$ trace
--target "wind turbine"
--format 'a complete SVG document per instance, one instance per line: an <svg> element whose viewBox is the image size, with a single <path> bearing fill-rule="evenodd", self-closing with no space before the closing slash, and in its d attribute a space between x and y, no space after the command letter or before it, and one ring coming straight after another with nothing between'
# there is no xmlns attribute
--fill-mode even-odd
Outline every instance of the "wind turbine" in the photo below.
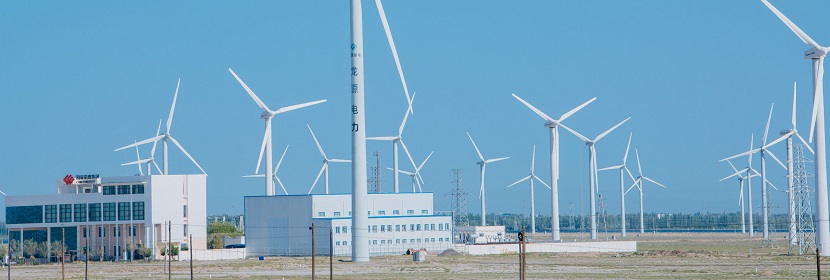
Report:
<svg viewBox="0 0 830 280"><path fill-rule="evenodd" d="M530 184L531 209L531 216L530 214L531 222L531 233L535 235L535 208L534 185L534 179L541 183L550 189L552 188L545 183L545 182L535 175L535 144L533 147L533 152L532 156L530 174L515 182L507 186L507 189L519 183L524 181L529 180Z"/></svg>
<svg viewBox="0 0 830 280"><path fill-rule="evenodd" d="M339 159L329 159L326 155L309 125L307 125L310 132L317 146L320 153L323 158L323 164L317 176L308 193L309 194L312 192L314 187L325 170L325 194L329 194L329 163L336 162L351 163L351 160Z"/></svg>
<svg viewBox="0 0 830 280"><path fill-rule="evenodd" d="M559 132L558 127L560 123L596 99L596 97L592 98L584 103L569 111L562 115L559 119L555 120L519 97L515 94L511 94L519 101L545 120L545 127L549 128L550 134L550 142L551 180L551 195L552 241L560 241L559 212L558 189L559 167Z"/></svg>
<svg viewBox="0 0 830 280"><path fill-rule="evenodd" d="M792 149L793 141L793 136L796 136L813 155L815 153L810 146L798 132L796 128L796 91L797 85L794 81L793 88L793 104L791 122L792 126L790 129L781 131L780 135L790 135L787 139L787 160L788 180L789 232L789 242L793 245L797 244L796 228L796 224L795 199L793 185L794 176L793 157Z"/></svg>
<svg viewBox="0 0 830 280"><path fill-rule="evenodd" d="M659 183L654 180L643 175L637 149L635 147L635 154L637 159L639 176L636 179L634 183L626 192L630 191L634 186L637 186L639 191L640 215L640 233L644 233L644 223L643 200L643 180L649 181L661 187L666 188L667 187Z"/></svg>
<svg viewBox="0 0 830 280"><path fill-rule="evenodd" d="M765 156L768 155L771 157L785 169L787 168L768 148L788 138L794 132L789 132L775 140L768 143L766 142L768 134L769 127L774 106L774 103L771 107L763 138L762 139L762 146L740 154L723 159L721 161L755 153L760 153L761 161L762 192L762 203L763 227L763 238L769 238L768 219L768 211L767 186Z"/></svg>
<svg viewBox="0 0 830 280"><path fill-rule="evenodd" d="M272 182L273 181L279 184L279 185L286 195L288 195L287 191L284 186L277 174L279 169L281 165L281 163L284 157L287 152L289 145L287 145L275 168L273 172L272 178ZM263 174L256 174L252 175L247 175L242 177L249 178L256 177L260 178L266 176ZM277 194L279 193L277 192L272 190L272 193Z"/></svg>
<svg viewBox="0 0 830 280"><path fill-rule="evenodd" d="M419 166L415 166L414 162L406 149L407 154L416 171L412 172L402 170L398 170L397 172L410 176L412 180L412 192L415 194L417 185L417 192L422 192L422 185L424 182L420 174L420 171L424 165L429 159L433 153L432 151ZM393 170L392 168L388 168L386 169Z"/></svg>
<svg viewBox="0 0 830 280"><path fill-rule="evenodd" d="M621 236L626 238L625 198L624 177L624 173L623 171L627 172L632 181L636 181L635 179L626 165L627 161L627 156L629 151L631 140L633 133L631 133L629 139L625 153L623 159L622 164L608 167L597 170L599 171L608 170L619 169L620 175L620 183L621 205Z"/></svg>
<svg viewBox="0 0 830 280"><path fill-rule="evenodd" d="M766 0L761 1L800 38L805 43L813 47L804 53L804 58L812 60L812 64L814 87L814 97L809 139L812 141L815 131L815 161L816 173L815 171L817 215L818 217L816 243L820 250L821 256L830 256L830 212L828 212L828 201L827 176L826 171L827 165L825 141L825 131L823 93L823 85L824 59L830 48L821 46L814 41L804 32Z"/></svg>
<svg viewBox="0 0 830 280"><path fill-rule="evenodd" d="M739 198L739 204L741 208L741 213L742 233L746 233L745 209L744 190L744 186L743 182L749 178L759 176L756 174L752 174L749 172L752 169L749 167L739 170L731 163L728 159L727 161L734 171L734 173L721 179L720 181L723 181L732 177L738 176L739 187L740 191ZM751 174L748 178L742 174L746 171L748 175Z"/></svg>
<svg viewBox="0 0 830 280"><path fill-rule="evenodd" d="M188 152L184 148L170 133L173 115L174 113L180 82L179 78L174 95L174 97L169 114L166 124L166 130L164 134L161 134L151 138L137 142L133 144L122 147L115 150L117 151L141 145L151 142L155 142L163 139L163 174L168 176L168 146L167 141L170 140L204 173L207 174L202 168Z"/></svg>
<svg viewBox="0 0 830 280"><path fill-rule="evenodd" d="M153 141L153 145L151 151L150 157L143 159L141 159L138 153L138 146L135 146L137 156L137 160L132 162L121 164L121 166L125 166L134 164L138 165L139 171L143 175L141 164L146 163L148 172L147 175L152 175L151 165L155 166L156 170L161 174L163 173L155 162L154 157L157 141ZM160 119L156 135L157 137L160 133L161 119Z"/></svg>
<svg viewBox="0 0 830 280"><path fill-rule="evenodd" d="M412 109L412 103L414 100L416 92L412 94L412 99L408 104L408 108L399 127L397 136L366 137L367 140L371 140L392 141L393 148L393 152L394 192L397 193L399 192L399 182L398 175L399 171L398 158L398 145L399 141L403 146L402 138L402 134L409 115Z"/></svg>
<svg viewBox="0 0 830 280"><path fill-rule="evenodd" d="M561 124L559 125L561 126L586 142L589 150L589 168L590 204L591 226L590 239L595 240L597 239L596 202L595 204L597 189L598 188L596 179L597 173L596 156L595 143L624 123L631 119L629 117L599 135L593 140L586 137L566 126Z"/></svg>
<svg viewBox="0 0 830 280"><path fill-rule="evenodd" d="M237 75L230 67L229 71L241 85L259 107L265 111L261 113L260 118L264 120L266 126L262 144L256 169L254 174L258 174L263 155L264 152L267 169L266 167L265 182L266 195L270 196L274 194L273 189L273 183L272 179L273 174L270 168L272 165L272 138L271 127L272 118L276 115L305 107L325 102L328 100L324 99L280 108L274 111L270 110L257 96Z"/></svg>
<svg viewBox="0 0 830 280"><path fill-rule="evenodd" d="M492 159L485 159L478 148L474 141L468 132L467 133L468 137L471 141L480 159L480 161L476 163L480 166L480 188L481 210L481 226L486 226L485 194L484 181L486 169L486 164L508 159L509 157L496 158Z"/></svg>

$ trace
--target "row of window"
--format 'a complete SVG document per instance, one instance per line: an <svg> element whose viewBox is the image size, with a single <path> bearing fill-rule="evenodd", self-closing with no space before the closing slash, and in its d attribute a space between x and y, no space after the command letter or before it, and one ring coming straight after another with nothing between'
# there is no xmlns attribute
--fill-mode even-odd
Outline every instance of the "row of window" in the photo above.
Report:
<svg viewBox="0 0 830 280"><path fill-rule="evenodd" d="M120 227L113 227L112 230L112 236L119 237L121 237L121 232ZM107 231L106 229L105 231L103 227L98 227L98 236L96 237L106 237L107 235ZM136 230L138 226L136 225L132 225L130 226L131 230L131 236L135 237L136 235L137 230ZM85 227L84 226L82 236L83 238L87 238L87 228Z"/></svg>
<svg viewBox="0 0 830 280"><path fill-rule="evenodd" d="M386 211L384 210L380 210L376 212L378 216L384 216L386 215ZM318 218L319 217L326 217L326 212L321 211L317 213ZM333 217L341 217L341 212L337 211L333 212ZM429 214L429 210L424 209L426 210L421 210L421 214L423 215L427 215ZM416 211L412 210L407 210L407 215L414 215ZM393 210L392 215L400 215L400 210ZM349 211L347 215L351 216L351 211ZM371 211L368 211L368 215L372 216L371 215Z"/></svg>
<svg viewBox="0 0 830 280"><path fill-rule="evenodd" d="M137 202L124 202L77 204L44 205L44 223L71 222L92 222L105 221L123 221L132 219L135 220L145 220L145 209L143 200ZM102 213L102 206L103 208L103 216Z"/></svg>
<svg viewBox="0 0 830 280"><path fill-rule="evenodd" d="M436 231L436 224L423 224L423 228L421 224L409 224L409 231L423 231ZM444 224L438 223L437 231L446 231L450 230L449 222ZM400 225L395 225L394 231L399 232L403 231L403 233L407 231L407 224L402 224ZM393 232L392 225L380 225L380 232ZM371 225L371 232L378 232L378 225Z"/></svg>
<svg viewBox="0 0 830 280"><path fill-rule="evenodd" d="M407 239L395 239L395 244L405 244L409 243L413 244L428 243L445 242L449 242L451 238L438 238L436 242L436 238L426 238L422 239L418 238L416 239L409 239L409 242L407 242ZM389 245L393 244L391 238L386 240L369 240L369 245L385 245L389 244ZM335 244L337 246L348 246L348 241L336 241Z"/></svg>
<svg viewBox="0 0 830 280"><path fill-rule="evenodd" d="M139 184L137 185L121 185L103 186L103 195L130 194L144 194L144 184Z"/></svg>

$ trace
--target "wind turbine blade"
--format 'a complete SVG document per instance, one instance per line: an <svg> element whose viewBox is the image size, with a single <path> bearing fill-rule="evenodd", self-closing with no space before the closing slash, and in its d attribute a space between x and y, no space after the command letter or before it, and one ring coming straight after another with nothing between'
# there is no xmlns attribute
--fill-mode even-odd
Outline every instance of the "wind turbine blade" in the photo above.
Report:
<svg viewBox="0 0 830 280"><path fill-rule="evenodd" d="M811 147L812 146L805 141L805 140L800 134L796 133L795 134L803 144L812 154L816 154L815 153Z"/></svg>
<svg viewBox="0 0 830 280"><path fill-rule="evenodd" d="M537 176L536 175L532 175L537 181L541 183L549 189L553 189L541 179Z"/></svg>
<svg viewBox="0 0 830 280"><path fill-rule="evenodd" d="M629 117L624 120L611 128L607 130L598 136L597 137L593 142L597 142L598 141L604 137L612 131L623 124L628 121L631 117Z"/></svg>
<svg viewBox="0 0 830 280"><path fill-rule="evenodd" d="M781 191L779 189L768 180L765 180L767 184L771 186L771 187L777 191Z"/></svg>
<svg viewBox="0 0 830 280"><path fill-rule="evenodd" d="M159 174L163 174L163 173L155 161L156 160L152 160L153 165L154 165L157 170ZM148 171L149 173L149 170Z"/></svg>
<svg viewBox="0 0 830 280"><path fill-rule="evenodd" d="M532 175L528 175L509 185L508 184L507 188L513 187L512 186L527 180L532 178Z"/></svg>
<svg viewBox="0 0 830 280"><path fill-rule="evenodd" d="M268 112L272 112L256 95L237 75L230 67L229 71L242 86L259 107Z"/></svg>
<svg viewBox="0 0 830 280"><path fill-rule="evenodd" d="M582 140L586 142L591 142L591 140L575 131L568 127L562 124L559 124L558 127L562 127L569 131L570 132L575 135Z"/></svg>
<svg viewBox="0 0 830 280"><path fill-rule="evenodd" d="M280 108L274 112L275 115L306 107L314 105L328 101L326 99L322 99L322 100L313 101L295 105L288 106Z"/></svg>
<svg viewBox="0 0 830 280"><path fill-rule="evenodd" d="M170 132L175 107L177 99L177 95L179 90L180 82L180 78L177 83L176 89L174 94L174 98L171 107L168 118L166 124L166 134L169 134Z"/></svg>
<svg viewBox="0 0 830 280"><path fill-rule="evenodd" d="M271 118L267 118L269 119L266 119L266 129L263 138L259 155L257 162L257 166L255 172L253 173L258 174L259 170L268 140L271 136L272 135L271 130ZM265 168L269 168L271 167L267 167Z"/></svg>
<svg viewBox="0 0 830 280"><path fill-rule="evenodd" d="M738 172L737 168L730 162L732 161L727 160L727 161L733 170L733 171Z"/></svg>
<svg viewBox="0 0 830 280"><path fill-rule="evenodd" d="M114 151L118 151L133 147L142 145L147 143L156 141L160 140L164 138L164 135L160 135L154 137L137 142L134 142L134 144L131 144L114 150Z"/></svg>
<svg viewBox="0 0 830 280"><path fill-rule="evenodd" d="M135 147L136 155L137 160L141 160L138 148L137 146ZM139 174L143 176L143 170L141 164L136 164L138 165L139 173ZM149 162L149 159L148 160Z"/></svg>
<svg viewBox="0 0 830 280"><path fill-rule="evenodd" d="M792 130L787 133L786 133L775 140L767 144L763 147L763 149L767 149L772 146L788 138L793 134L796 132Z"/></svg>
<svg viewBox="0 0 830 280"><path fill-rule="evenodd" d="M535 145L533 145L532 159L531 162L531 174L534 174L535 170Z"/></svg>
<svg viewBox="0 0 830 280"><path fill-rule="evenodd" d="M377 7L382 24L389 44L392 52L393 56L401 81L407 100L411 102L406 82L404 76L399 58L393 38L391 32L385 13L380 0L375 0L376 7ZM410 102L409 112L411 112L411 104Z"/></svg>
<svg viewBox="0 0 830 280"><path fill-rule="evenodd" d="M771 118L773 112L774 102L771 106L770 111L766 125L762 142L763 145L766 145L767 142L766 142L768 134Z"/></svg>
<svg viewBox="0 0 830 280"><path fill-rule="evenodd" d="M533 111L538 115L544 119L544 120L556 123L556 121L535 107L522 99L519 97L514 93L511 95ZM592 101L594 100L588 100L590 101L588 102Z"/></svg>
<svg viewBox="0 0 830 280"><path fill-rule="evenodd" d="M623 165L627 163L627 158L629 151L631 140L633 136L633 132L631 132L630 135L626 150L626 151L624 155L623 161Z"/></svg>
<svg viewBox="0 0 830 280"><path fill-rule="evenodd" d="M744 172L748 170L748 168L745 168L739 171L737 169L736 172L719 180L719 181L723 181L735 176L741 176L741 178L744 178L740 175Z"/></svg>
<svg viewBox="0 0 830 280"><path fill-rule="evenodd" d="M476 144L470 135L469 132L466 132L469 138L474 146L475 149L478 155L481 160L481 161L485 161L485 160L482 154L481 154L479 149L478 149ZM413 165L414 167L414 162Z"/></svg>
<svg viewBox="0 0 830 280"><path fill-rule="evenodd" d="M405 152L413 168L417 168L417 166L414 161L408 149L404 143L402 139L399 141Z"/></svg>
<svg viewBox="0 0 830 280"><path fill-rule="evenodd" d="M320 153L322 157L326 160L328 160L328 159L322 148L317 139L313 131L310 127L311 126L307 124L307 126Z"/></svg>
<svg viewBox="0 0 830 280"><path fill-rule="evenodd" d="M740 183L740 191L738 204L740 205L740 204L743 200L743 180L741 180Z"/></svg>
<svg viewBox="0 0 830 280"><path fill-rule="evenodd" d="M120 166L126 166L136 164L140 165L144 163L148 162L152 159L147 158L149 159L142 159L126 163L121 164Z"/></svg>
<svg viewBox="0 0 830 280"><path fill-rule="evenodd" d="M616 166L611 166L599 169L598 170L598 171L602 171L609 170L618 169L624 167L624 165L614 165Z"/></svg>
<svg viewBox="0 0 830 280"><path fill-rule="evenodd" d="M265 175L263 174L256 174L252 175L247 175L241 176L244 178L258 178L265 177Z"/></svg>
<svg viewBox="0 0 830 280"><path fill-rule="evenodd" d="M644 179L660 186L667 189L667 187L662 184L659 183L647 177L641 177Z"/></svg>
<svg viewBox="0 0 830 280"><path fill-rule="evenodd" d="M351 160L341 159L329 159L328 162L343 163L349 163L353 162Z"/></svg>
<svg viewBox="0 0 830 280"><path fill-rule="evenodd" d="M421 169L428 160L430 159L431 155L433 155L434 151L431 151L430 153L420 165L416 168L416 172L420 172Z"/></svg>
<svg viewBox="0 0 830 280"><path fill-rule="evenodd" d="M786 165L783 164L770 150L765 150L765 154L770 156L771 157L781 166L786 170L787 169Z"/></svg>
<svg viewBox="0 0 830 280"><path fill-rule="evenodd" d="M754 133L751 134L750 150L751 151L753 150L754 140ZM748 166L751 166L752 162L752 155L755 153L749 153L748 160Z"/></svg>
<svg viewBox="0 0 830 280"><path fill-rule="evenodd" d="M480 188L479 198L481 198L483 194L484 190L484 183L483 183L485 176L484 177L486 170L486 163L482 163L481 173L481 177L482 181Z"/></svg>
<svg viewBox="0 0 830 280"><path fill-rule="evenodd" d="M637 161L638 171L641 178L643 173L642 171L639 157L638 152L638 151L635 147L635 154Z"/></svg>
<svg viewBox="0 0 830 280"><path fill-rule="evenodd" d="M791 21L782 13L772 5L766 0L762 0L763 3L781 20L804 42L816 48L820 49L823 48L819 45L797 26Z"/></svg>
<svg viewBox="0 0 830 280"><path fill-rule="evenodd" d="M628 166L622 168L626 169L625 170L627 174L628 174L632 181L636 181L636 178L635 178L627 167Z"/></svg>
<svg viewBox="0 0 830 280"><path fill-rule="evenodd" d="M814 136L814 130L816 126L817 115L819 108L819 106L823 106L823 92L816 91L814 94L813 107L811 120L810 127L810 131L808 139L812 143ZM823 65L823 61L821 58L819 61L818 71L815 75L814 79L817 83L821 83L821 87L823 88L823 71L824 73Z"/></svg>
<svg viewBox="0 0 830 280"><path fill-rule="evenodd" d="M282 190L283 190L286 195L288 195L287 191L284 186L279 177L278 176L274 176L275 179L280 186Z"/></svg>
<svg viewBox="0 0 830 280"><path fill-rule="evenodd" d="M151 153L150 157L153 159L157 144L158 141L154 141L153 144L151 151ZM160 128L162 120L160 118L157 130L156 136L159 136L160 132ZM149 173L149 170L148 171Z"/></svg>
<svg viewBox="0 0 830 280"><path fill-rule="evenodd" d="M624 194L626 194L632 189L634 188L632 187L638 186L639 180L641 179L634 180L634 183L626 190Z"/></svg>
<svg viewBox="0 0 830 280"><path fill-rule="evenodd" d="M204 170L186 150L180 143L171 136L168 138L186 155L202 172L206 175L207 175L205 171Z"/></svg>
<svg viewBox="0 0 830 280"><path fill-rule="evenodd" d="M486 163L490 163L499 161L511 158L509 157L501 157L503 158L490 159L485 161Z"/></svg>
<svg viewBox="0 0 830 280"><path fill-rule="evenodd" d="M417 92L414 92L412 96L412 99L408 106L408 111L406 112L404 117L399 127L398 133L397 136L400 137L401 137L407 121L409 115L412 110L412 102L414 102L414 99Z"/></svg>
<svg viewBox="0 0 830 280"><path fill-rule="evenodd" d="M366 140L383 141L392 141L398 139L398 137L394 136L383 136L379 137L367 137Z"/></svg>
<svg viewBox="0 0 830 280"><path fill-rule="evenodd" d="M720 160L718 161L720 162L747 155L751 155L760 151L762 149L758 148L754 148L756 149L749 150L749 151L734 155Z"/></svg>
<svg viewBox="0 0 830 280"><path fill-rule="evenodd" d="M797 87L797 83L798 82L794 81L793 88L793 99L792 116L791 120L792 124L792 128L795 129L796 127L796 96L797 90L796 92Z"/></svg>
<svg viewBox="0 0 830 280"><path fill-rule="evenodd" d="M280 167L284 157L286 154L289 147L289 145L287 145L278 162L274 170L273 174L277 174L277 170L278 171Z"/></svg>
<svg viewBox="0 0 830 280"><path fill-rule="evenodd" d="M309 195L313 190L313 189L323 173L327 167L327 164L324 163L320 170L311 187L308 193Z"/></svg>
<svg viewBox="0 0 830 280"><path fill-rule="evenodd" d="M563 121L573 114L589 104L595 100L596 100L596 97L595 97L591 99L582 104L575 108L567 112L560 117L556 122L558 123Z"/></svg>

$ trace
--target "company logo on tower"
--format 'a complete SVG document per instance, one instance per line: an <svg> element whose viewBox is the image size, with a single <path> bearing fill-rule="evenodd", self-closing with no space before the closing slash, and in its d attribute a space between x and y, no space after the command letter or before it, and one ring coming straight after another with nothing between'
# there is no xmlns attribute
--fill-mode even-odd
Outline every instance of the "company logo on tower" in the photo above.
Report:
<svg viewBox="0 0 830 280"><path fill-rule="evenodd" d="M75 178L71 175L67 175L63 178L63 182L67 185L68 185L72 184L75 180Z"/></svg>
<svg viewBox="0 0 830 280"><path fill-rule="evenodd" d="M353 42L351 45L351 49L353 50L357 47L356 46Z"/></svg>

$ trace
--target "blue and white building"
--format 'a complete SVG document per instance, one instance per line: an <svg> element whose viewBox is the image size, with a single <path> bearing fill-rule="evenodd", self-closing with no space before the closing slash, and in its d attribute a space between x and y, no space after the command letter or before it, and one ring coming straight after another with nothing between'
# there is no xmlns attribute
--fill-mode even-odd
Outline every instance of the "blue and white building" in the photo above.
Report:
<svg viewBox="0 0 830 280"><path fill-rule="evenodd" d="M311 236L310 225L314 223L316 233L315 254L328 255L330 243L336 256L350 256L352 243L351 194L313 194L309 195L247 196L245 200L246 257L271 256L311 256ZM451 214L435 214L433 207L433 193L380 193L368 194L369 234L370 255L401 255L408 249L427 249L427 251L438 252L451 248L453 233ZM333 237L332 244L329 239L330 229Z"/></svg>

